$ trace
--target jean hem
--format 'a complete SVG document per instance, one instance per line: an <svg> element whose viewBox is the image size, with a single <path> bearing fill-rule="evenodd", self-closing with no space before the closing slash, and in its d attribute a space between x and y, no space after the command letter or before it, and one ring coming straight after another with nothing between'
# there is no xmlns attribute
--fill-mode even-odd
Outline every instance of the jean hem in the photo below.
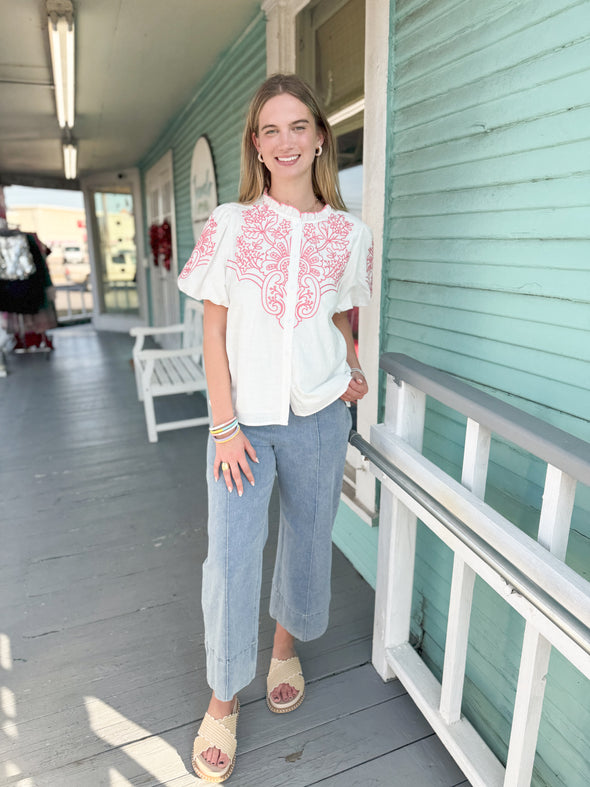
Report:
<svg viewBox="0 0 590 787"><path fill-rule="evenodd" d="M209 685L218 699L225 702L229 701L242 689L254 679L256 671L256 662L258 646L258 642L254 642L230 659L217 657L214 650L205 643L205 648L207 660L207 677Z"/></svg>
<svg viewBox="0 0 590 787"><path fill-rule="evenodd" d="M305 614L292 609L278 590L273 586L269 615L298 640L304 642L316 639L323 635L328 627L329 609L311 614Z"/></svg>

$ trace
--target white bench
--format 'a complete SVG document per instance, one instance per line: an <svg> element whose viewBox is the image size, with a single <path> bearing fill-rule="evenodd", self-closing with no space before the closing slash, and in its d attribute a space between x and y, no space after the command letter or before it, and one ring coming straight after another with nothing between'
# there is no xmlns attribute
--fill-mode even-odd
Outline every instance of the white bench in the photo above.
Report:
<svg viewBox="0 0 590 787"><path fill-rule="evenodd" d="M201 303L192 300L185 303L184 322L160 328L138 327L131 329L130 334L136 338L133 350L133 358L138 398L143 401L149 442L158 442L158 432L201 425L210 423L210 412L207 400L208 415L189 419L156 423L153 397L202 391L207 401L206 382L203 364L203 307ZM177 349L143 349L145 337L181 333L181 347Z"/></svg>

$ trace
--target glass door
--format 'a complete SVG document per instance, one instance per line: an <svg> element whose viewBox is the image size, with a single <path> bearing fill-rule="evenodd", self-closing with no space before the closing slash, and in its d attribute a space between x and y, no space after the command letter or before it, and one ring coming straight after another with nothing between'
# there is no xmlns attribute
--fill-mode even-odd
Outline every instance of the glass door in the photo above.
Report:
<svg viewBox="0 0 590 787"><path fill-rule="evenodd" d="M100 263L98 267L98 275L101 280L101 288L102 312L109 314L139 316L139 301L137 287L137 253L135 241L136 232L133 205L133 196L129 193L116 193L105 191L95 191L94 196L94 204L99 237L100 255Z"/></svg>

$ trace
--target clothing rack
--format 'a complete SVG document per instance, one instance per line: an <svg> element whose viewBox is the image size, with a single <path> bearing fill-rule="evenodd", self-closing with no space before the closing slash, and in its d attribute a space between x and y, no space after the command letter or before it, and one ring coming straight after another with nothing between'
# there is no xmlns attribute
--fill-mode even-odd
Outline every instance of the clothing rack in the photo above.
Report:
<svg viewBox="0 0 590 787"><path fill-rule="evenodd" d="M3 314L4 329L13 336L12 349L15 353L39 352L50 353L53 349L53 343L46 331L58 326L53 298L53 288L43 249L47 249L34 234L23 232L19 229L10 229L6 226L0 226L0 310ZM13 243L2 243L3 238L22 239ZM0 375L2 375L3 351L0 357Z"/></svg>

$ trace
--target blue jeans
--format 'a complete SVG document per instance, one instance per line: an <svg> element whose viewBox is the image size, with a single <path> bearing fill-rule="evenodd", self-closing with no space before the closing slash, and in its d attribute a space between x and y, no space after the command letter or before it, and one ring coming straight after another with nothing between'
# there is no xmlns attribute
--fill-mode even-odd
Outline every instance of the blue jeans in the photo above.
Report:
<svg viewBox="0 0 590 787"><path fill-rule="evenodd" d="M203 569L202 601L204 617L208 683L220 700L228 701L255 677L258 642L258 631L263 549L268 535L268 506L276 475L278 479L281 514L269 614L300 641L316 639L326 630L328 622L332 546L331 534L341 491L347 442L351 424L350 411L342 400L337 400L317 413L302 418L291 413L288 425L242 426L243 430L255 449L260 463L249 462L255 478L255 487L244 481L244 493L240 499L235 490L229 493L222 477L216 483L213 477L215 445L209 438L207 473L209 504L208 536L210 545Z"/></svg>

